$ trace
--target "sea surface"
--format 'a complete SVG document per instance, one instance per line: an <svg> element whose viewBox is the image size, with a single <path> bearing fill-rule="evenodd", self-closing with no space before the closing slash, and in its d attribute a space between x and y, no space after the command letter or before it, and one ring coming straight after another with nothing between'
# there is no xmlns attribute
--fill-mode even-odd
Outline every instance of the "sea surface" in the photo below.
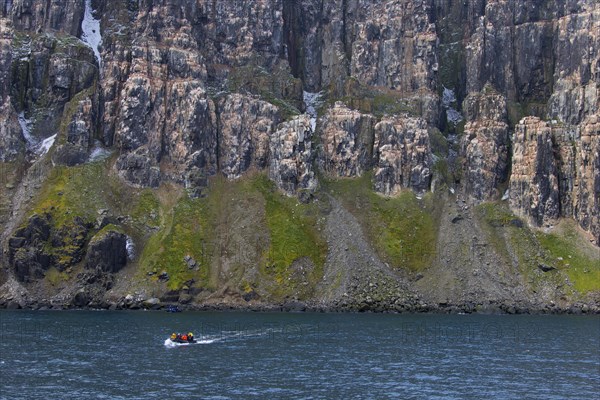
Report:
<svg viewBox="0 0 600 400"><path fill-rule="evenodd" d="M0 311L0 399L284 399L288 398L377 399L598 399L600 391L600 316L415 315L278 313L125 312L93 311ZM197 344L173 346L166 340L173 331L193 331L199 340Z"/></svg>

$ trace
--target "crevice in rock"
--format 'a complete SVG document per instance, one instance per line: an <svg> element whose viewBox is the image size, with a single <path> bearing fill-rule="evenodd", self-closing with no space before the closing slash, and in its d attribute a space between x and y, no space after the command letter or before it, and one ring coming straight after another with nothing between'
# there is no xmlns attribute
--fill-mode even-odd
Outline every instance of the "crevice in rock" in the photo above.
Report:
<svg viewBox="0 0 600 400"><path fill-rule="evenodd" d="M283 22L285 46L287 47L287 55L292 74L296 78L301 78L302 71L301 62L301 45L299 33L299 19L297 13L297 1L285 1L283 4Z"/></svg>
<svg viewBox="0 0 600 400"><path fill-rule="evenodd" d="M285 45L287 49L288 62L294 77L300 79L303 83L303 89L310 92L316 92L320 90L321 82L321 48L322 44L321 19L323 12L323 0L306 0L304 1L283 1L283 23Z"/></svg>

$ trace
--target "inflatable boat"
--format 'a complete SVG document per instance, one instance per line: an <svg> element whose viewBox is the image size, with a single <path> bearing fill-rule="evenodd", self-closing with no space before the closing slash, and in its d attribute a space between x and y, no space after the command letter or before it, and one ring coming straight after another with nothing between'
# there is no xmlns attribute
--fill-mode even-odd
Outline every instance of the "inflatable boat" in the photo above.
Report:
<svg viewBox="0 0 600 400"><path fill-rule="evenodd" d="M172 333L169 339L174 343L196 343L196 339L194 337L193 333L189 332L191 333L186 334Z"/></svg>

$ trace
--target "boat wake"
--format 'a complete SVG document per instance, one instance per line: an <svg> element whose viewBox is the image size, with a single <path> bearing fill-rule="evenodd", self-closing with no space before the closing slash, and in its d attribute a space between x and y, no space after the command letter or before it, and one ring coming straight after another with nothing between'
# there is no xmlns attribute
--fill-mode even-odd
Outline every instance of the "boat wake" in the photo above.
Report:
<svg viewBox="0 0 600 400"><path fill-rule="evenodd" d="M164 341L164 347L173 348L183 346L212 344L221 342L242 340L251 338L255 338L268 335L273 330L269 330L246 331L225 331L221 333L212 335L205 335L200 338L197 338L195 342L191 343L182 343L174 342L168 338Z"/></svg>

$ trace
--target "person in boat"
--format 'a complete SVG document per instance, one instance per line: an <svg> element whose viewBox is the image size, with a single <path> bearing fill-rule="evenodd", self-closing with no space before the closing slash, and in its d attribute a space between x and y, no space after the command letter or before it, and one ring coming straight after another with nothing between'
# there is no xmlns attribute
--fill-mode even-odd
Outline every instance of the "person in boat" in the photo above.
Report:
<svg viewBox="0 0 600 400"><path fill-rule="evenodd" d="M177 334L173 332L170 336L170 338L172 341L176 340L178 335Z"/></svg>
<svg viewBox="0 0 600 400"><path fill-rule="evenodd" d="M194 334L192 332L188 332L187 336L187 340L190 342L194 342Z"/></svg>

